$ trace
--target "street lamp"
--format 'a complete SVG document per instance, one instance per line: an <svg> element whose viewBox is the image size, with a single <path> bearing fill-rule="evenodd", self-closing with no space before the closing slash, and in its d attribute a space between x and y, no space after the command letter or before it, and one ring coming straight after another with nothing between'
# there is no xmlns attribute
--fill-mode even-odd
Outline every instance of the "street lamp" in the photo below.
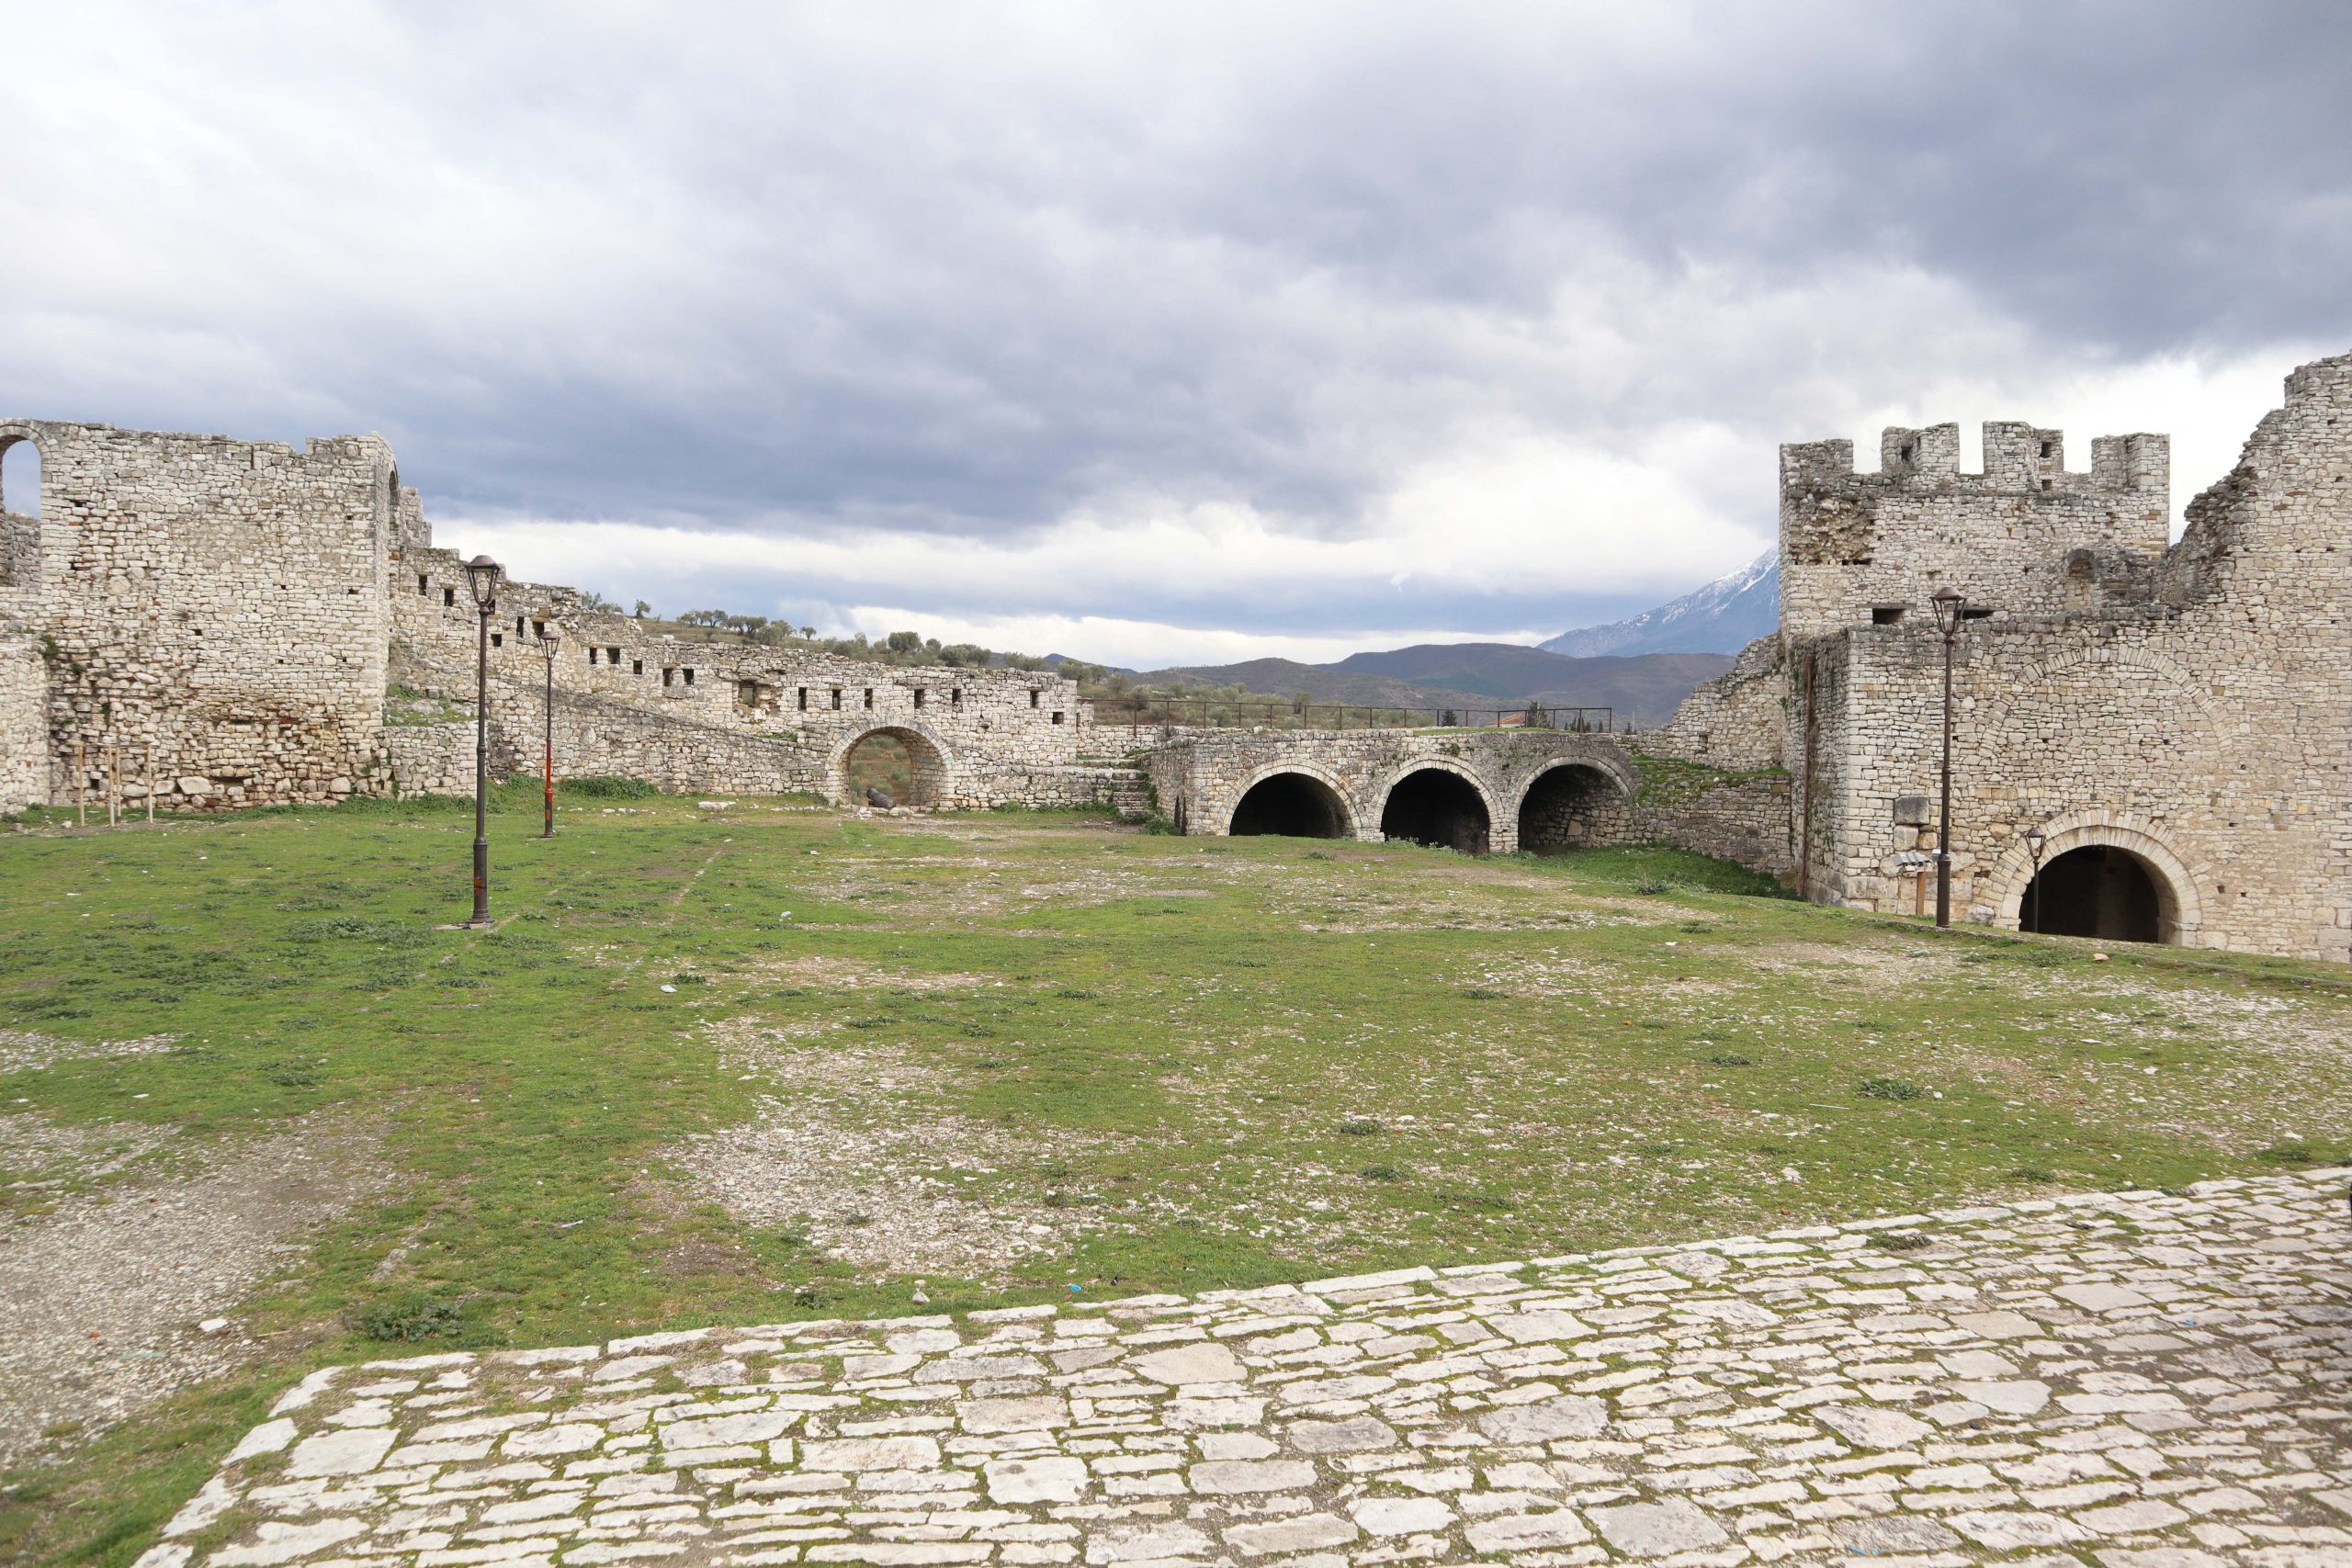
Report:
<svg viewBox="0 0 2352 1568"><path fill-rule="evenodd" d="M544 705L546 719L544 761L545 810L543 839L552 839L554 825L554 789L552 765L552 669L562 640L560 627L551 622L544 624L540 638L546 663L546 685Z"/></svg>
<svg viewBox="0 0 2352 1568"><path fill-rule="evenodd" d="M1941 784L1937 850L1937 927L1947 930L1951 922L1951 824L1952 718L1952 675L1954 649L1966 602L1964 595L1948 586L1930 596L1936 621L1944 641Z"/></svg>
<svg viewBox="0 0 2352 1568"><path fill-rule="evenodd" d="M477 707L476 829L473 846L473 912L465 926L483 929L492 924L488 907L488 848L486 837L486 793L488 764L487 732L487 659L490 620L496 608L496 591L503 569L487 555L479 555L465 566L469 590L479 613Z"/></svg>
<svg viewBox="0 0 2352 1568"><path fill-rule="evenodd" d="M2040 934L2039 908L2042 891L2039 886L2040 870L2048 835L2038 824L2025 830L2023 836L2032 860L2032 877L2029 885L2031 908L2030 928L2033 934Z"/></svg>

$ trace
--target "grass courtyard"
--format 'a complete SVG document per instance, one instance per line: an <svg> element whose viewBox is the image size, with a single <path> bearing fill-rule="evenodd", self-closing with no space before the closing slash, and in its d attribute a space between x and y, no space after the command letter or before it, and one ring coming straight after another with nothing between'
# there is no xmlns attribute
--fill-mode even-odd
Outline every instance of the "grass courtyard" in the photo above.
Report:
<svg viewBox="0 0 2352 1568"><path fill-rule="evenodd" d="M457 803L364 804L100 830L0 837L0 1280L107 1280L85 1298L54 1289L0 1370L0 1419L18 1427L0 1509L0 1560L126 1562L285 1383L320 1362L472 1347L565 1344L706 1323L917 1313L1260 1283L1394 1266L1539 1256L2082 1188L2156 1187L2337 1158L2352 1103L2352 981L2320 965L1934 931L1796 904L1734 868L1660 850L1474 860L1413 846L1147 836L1085 817L1015 814L866 820L799 802L572 796L553 841L538 842L537 795L514 788L492 824L496 931L463 932L470 811ZM164 1302L216 1300L220 1327L130 1328L145 1291ZM153 1206L168 1248L123 1222Z"/></svg>

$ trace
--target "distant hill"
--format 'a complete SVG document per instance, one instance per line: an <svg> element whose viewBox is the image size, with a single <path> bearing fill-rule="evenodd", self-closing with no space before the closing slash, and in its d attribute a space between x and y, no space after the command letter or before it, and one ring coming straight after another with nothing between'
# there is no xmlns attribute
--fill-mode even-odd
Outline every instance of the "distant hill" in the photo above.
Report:
<svg viewBox="0 0 2352 1568"><path fill-rule="evenodd" d="M1749 565L1666 604L1616 623L1568 631L1540 645L1544 649L1580 659L1601 655L1681 652L1736 653L1750 641L1777 630L1779 620L1779 581L1777 551L1769 551Z"/></svg>
<svg viewBox="0 0 2352 1568"><path fill-rule="evenodd" d="M1275 658L1217 666L1176 668L1148 672L1139 678L1148 684L1239 687L1278 697L1306 692L1317 702L1415 708L1493 709L1539 702L1550 707L1604 706L1644 725L1662 722L1692 687L1729 668L1730 657L1710 653L1673 653L1578 659L1511 643L1430 644L1353 655L1335 663L1316 665Z"/></svg>

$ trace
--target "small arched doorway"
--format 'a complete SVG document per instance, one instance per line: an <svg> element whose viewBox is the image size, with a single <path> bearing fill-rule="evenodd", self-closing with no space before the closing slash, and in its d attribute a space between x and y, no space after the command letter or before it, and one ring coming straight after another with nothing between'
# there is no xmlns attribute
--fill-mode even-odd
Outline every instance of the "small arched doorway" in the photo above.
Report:
<svg viewBox="0 0 2352 1568"><path fill-rule="evenodd" d="M2019 903L2021 924L2027 931L2116 942L2158 942L2177 940L2177 921L2166 883L2140 855L2112 844L2091 844L2068 851L2049 861L2025 888Z"/></svg>
<svg viewBox="0 0 2352 1568"><path fill-rule="evenodd" d="M915 730L896 727L879 727L858 737L844 751L840 764L842 800L853 806L869 804L868 789L878 791L898 807L933 807L941 804L946 795L947 771L944 756L930 739Z"/></svg>
<svg viewBox="0 0 2352 1568"><path fill-rule="evenodd" d="M1380 827L1385 839L1452 849L1468 854L1484 854L1487 848L1491 824L1487 808L1476 786L1461 775L1445 768L1421 768L1404 776L1389 790L1382 812Z"/></svg>
<svg viewBox="0 0 2352 1568"><path fill-rule="evenodd" d="M1227 831L1234 836L1269 835L1324 839L1347 838L1351 826L1345 806L1332 786L1306 773L1279 771L1252 784L1235 807Z"/></svg>
<svg viewBox="0 0 2352 1568"><path fill-rule="evenodd" d="M1607 771L1591 763L1569 762L1554 766L1534 780L1521 797L1518 822L1520 849L1529 852L1578 848L1623 841L1628 835L1631 820L1625 791Z"/></svg>

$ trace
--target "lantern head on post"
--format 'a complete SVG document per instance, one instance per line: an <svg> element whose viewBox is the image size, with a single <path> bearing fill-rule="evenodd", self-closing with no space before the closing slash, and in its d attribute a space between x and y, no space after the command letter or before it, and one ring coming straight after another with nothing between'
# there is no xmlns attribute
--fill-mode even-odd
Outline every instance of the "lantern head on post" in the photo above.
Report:
<svg viewBox="0 0 2352 1568"><path fill-rule="evenodd" d="M1929 597L1939 629L1948 640L1955 636L1962 620L1966 601L1964 595L1947 586Z"/></svg>
<svg viewBox="0 0 2352 1568"><path fill-rule="evenodd" d="M540 636L544 652L551 659L560 651L562 639L562 635L559 626L551 622L547 624Z"/></svg>
<svg viewBox="0 0 2352 1568"><path fill-rule="evenodd" d="M503 569L488 555L479 555L466 565L469 591L478 608L486 613L495 607L497 588Z"/></svg>

